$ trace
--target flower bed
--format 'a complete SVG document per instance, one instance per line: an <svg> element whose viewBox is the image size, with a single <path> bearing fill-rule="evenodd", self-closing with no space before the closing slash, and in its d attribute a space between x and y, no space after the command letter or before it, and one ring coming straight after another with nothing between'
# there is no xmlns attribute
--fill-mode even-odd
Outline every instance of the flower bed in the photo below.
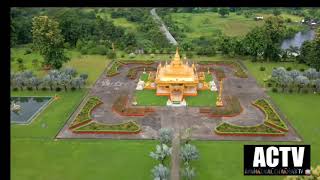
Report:
<svg viewBox="0 0 320 180"><path fill-rule="evenodd" d="M143 116L148 112L154 112L154 109L150 108L140 107L131 107L127 108L126 106L127 106L128 97L124 95L120 96L119 97L115 102L112 107L113 111L114 111L118 113L123 116Z"/></svg>
<svg viewBox="0 0 320 180"><path fill-rule="evenodd" d="M154 67L150 66L138 66L140 67L135 67L130 69L127 74L127 76L128 78L133 80L137 78L137 75L139 71L145 71L143 70L148 71L154 71L158 70Z"/></svg>
<svg viewBox="0 0 320 180"><path fill-rule="evenodd" d="M70 126L70 129L73 129L90 122L91 120L91 111L97 106L103 103L102 102L98 97L90 97L90 98L86 103L79 113L78 114L75 119Z"/></svg>
<svg viewBox="0 0 320 180"><path fill-rule="evenodd" d="M266 123L269 125L282 131L288 131L288 128L284 122L277 113L272 107L269 102L268 102L264 99L258 99L252 104L254 105L260 109L265 113L266 117L265 123Z"/></svg>
<svg viewBox="0 0 320 180"><path fill-rule="evenodd" d="M137 122L131 121L127 122L118 124L104 124L96 122L92 122L80 127L73 131L73 132L77 133L81 133L98 134L135 134L140 132L141 131L140 126L135 123Z"/></svg>
<svg viewBox="0 0 320 180"><path fill-rule="evenodd" d="M120 73L118 71L119 69L122 65L122 64L118 62L114 62L110 68L108 69L107 74L108 77L111 77L116 75Z"/></svg>
<svg viewBox="0 0 320 180"><path fill-rule="evenodd" d="M223 65L227 66L232 67L235 71L234 75L241 78L247 78L248 76L246 72L241 66L240 64L234 61L199 61L198 64L203 65Z"/></svg>
<svg viewBox="0 0 320 180"><path fill-rule="evenodd" d="M221 135L262 135L269 136L267 135L274 136L283 136L284 134L284 133L278 130L268 126L264 124L262 124L255 126L239 126L223 122L225 123L223 123L216 127L214 131L218 134Z"/></svg>

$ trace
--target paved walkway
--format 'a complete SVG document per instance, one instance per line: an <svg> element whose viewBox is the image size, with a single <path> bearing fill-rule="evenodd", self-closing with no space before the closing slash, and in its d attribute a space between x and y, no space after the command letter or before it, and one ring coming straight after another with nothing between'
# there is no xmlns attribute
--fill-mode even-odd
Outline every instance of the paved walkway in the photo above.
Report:
<svg viewBox="0 0 320 180"><path fill-rule="evenodd" d="M174 37L172 35L168 30L164 23L161 19L157 14L155 8L152 8L150 12L152 16L153 16L155 20L161 24L160 28L161 32L163 32L168 40L171 44L176 45L178 44Z"/></svg>
<svg viewBox="0 0 320 180"><path fill-rule="evenodd" d="M180 139L179 134L175 132L174 137L172 143L172 147L171 164L171 176L170 180L180 180Z"/></svg>

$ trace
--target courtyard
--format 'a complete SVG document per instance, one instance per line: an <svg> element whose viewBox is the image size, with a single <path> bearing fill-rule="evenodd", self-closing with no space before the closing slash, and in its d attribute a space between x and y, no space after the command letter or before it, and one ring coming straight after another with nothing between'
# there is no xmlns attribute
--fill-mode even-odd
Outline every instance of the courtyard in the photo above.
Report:
<svg viewBox="0 0 320 180"><path fill-rule="evenodd" d="M110 64L102 74L91 89L78 108L72 115L58 134L56 138L60 139L69 138L96 138L119 139L156 139L158 130L166 127L173 128L176 134L180 134L185 129L192 128L192 138L196 140L228 140L271 141L302 141L302 139L297 133L283 114L277 108L276 110L288 126L288 132L283 136L276 137L270 136L229 136L219 135L213 132L215 127L224 122L231 123L240 126L255 126L263 123L265 119L265 114L251 103L254 101L262 98L272 102L270 98L261 87L258 86L256 80L250 75L246 78L240 78L235 76L232 67L216 65L220 68L222 68L225 73L223 92L223 97L234 96L238 98L242 108L240 113L232 117L223 116L217 117L210 117L200 112L198 107L193 106L181 107L168 107L163 103L163 106L152 106L154 112L148 113L141 117L127 117L114 112L112 107L114 103L120 95L124 94L128 96L128 105L132 107L131 103L135 94L135 88L138 82L138 78L134 80L128 78L126 75L130 69L139 66L134 64L129 64L121 67L118 74L112 77L106 77L106 72L112 65ZM119 124L132 121L136 122L141 128L140 132L136 134L84 134L73 133L69 126L83 107L86 101L90 97L99 97L102 103L92 110L92 118L94 122L105 124ZM217 76L212 72L214 81L218 84ZM144 72L139 70L138 77ZM160 97L164 101L166 97ZM152 66L156 66L155 62ZM215 99L211 100L215 103Z"/></svg>

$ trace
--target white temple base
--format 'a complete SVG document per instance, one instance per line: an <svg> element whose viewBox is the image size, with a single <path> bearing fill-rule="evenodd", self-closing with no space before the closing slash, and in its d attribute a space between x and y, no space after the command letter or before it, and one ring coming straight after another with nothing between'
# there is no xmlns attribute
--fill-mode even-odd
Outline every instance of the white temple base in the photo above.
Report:
<svg viewBox="0 0 320 180"><path fill-rule="evenodd" d="M172 102L169 98L167 101L167 106L174 107L186 107L187 105L186 101L184 100L179 103L180 104L172 103Z"/></svg>
<svg viewBox="0 0 320 180"><path fill-rule="evenodd" d="M139 79L139 81L137 85L136 90L143 90L145 85L145 82Z"/></svg>
<svg viewBox="0 0 320 180"><path fill-rule="evenodd" d="M215 83L213 82L215 81L211 81L209 82L210 90L213 91L218 91L218 90Z"/></svg>

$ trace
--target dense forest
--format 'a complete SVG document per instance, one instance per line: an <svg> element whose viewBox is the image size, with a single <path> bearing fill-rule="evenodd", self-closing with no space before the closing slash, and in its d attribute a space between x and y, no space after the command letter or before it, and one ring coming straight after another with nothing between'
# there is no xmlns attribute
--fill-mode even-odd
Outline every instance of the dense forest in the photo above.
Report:
<svg viewBox="0 0 320 180"><path fill-rule="evenodd" d="M217 54L221 54L229 56L250 56L256 61L277 61L296 60L300 62L305 63L319 69L320 65L319 58L317 57L319 45L317 39L311 42L307 42L302 46L301 55L297 57L291 57L294 48L287 50L282 50L280 47L282 41L287 38L291 37L303 27L300 22L296 22L292 23L293 20L287 17L281 17L282 13L298 16L306 21L320 21L320 10L313 8L200 8L157 8L157 12L168 28L170 32L177 40L180 48L183 52L187 52L187 56L191 57L195 54L199 55L212 56ZM54 25L56 21L56 33L61 42L57 43L56 47L60 45L62 46L55 49L61 52L61 48L75 48L83 54L101 54L113 58L117 55L111 50L115 48L118 50L128 53L134 52L138 49L143 49L143 53L166 53L171 52L175 49L168 41L159 28L160 25L153 19L150 13L151 8L11 8L11 46L13 47L28 44L34 49L38 49L35 42L38 38L33 29L35 19L40 16L47 16ZM171 17L171 13L203 13L211 12L217 13L223 18L227 19L230 13L248 18L253 18L257 12L270 13L272 16L266 18L260 26L253 27L249 32L241 36L229 36L218 30L214 35L203 35L197 38L190 38L185 35L189 30L187 26L179 24ZM123 18L127 23L135 26L135 30L129 30L125 27L115 23L115 20ZM61 63L55 62L51 52L46 52L47 54L41 53L45 56L57 67L61 67ZM66 59L61 53L58 58L66 62ZM37 42L44 42L41 39ZM62 37L58 36L61 32Z"/></svg>

